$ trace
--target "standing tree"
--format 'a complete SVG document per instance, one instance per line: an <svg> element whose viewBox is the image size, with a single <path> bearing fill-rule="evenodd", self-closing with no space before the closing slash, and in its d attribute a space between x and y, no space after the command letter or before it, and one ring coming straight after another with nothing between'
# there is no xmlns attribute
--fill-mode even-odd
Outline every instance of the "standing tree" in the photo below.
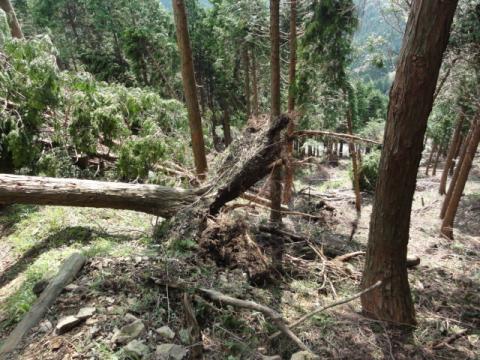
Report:
<svg viewBox="0 0 480 360"><path fill-rule="evenodd" d="M443 171L440 182L439 191L440 194L443 195L446 193L446 186L449 172L453 165L453 161L461 140L461 132L464 120L464 115L461 113L458 118L453 135L449 148Z"/></svg>
<svg viewBox="0 0 480 360"><path fill-rule="evenodd" d="M454 222L458 208L468 177L480 140L480 109L477 113L476 118L473 120L471 137L468 143L464 157L459 170L458 179L453 185L453 190L442 222L441 233L450 239L453 239L453 230Z"/></svg>
<svg viewBox="0 0 480 360"><path fill-rule="evenodd" d="M207 165L200 112L197 95L192 55L190 44L186 14L185 5L183 0L173 0L172 3L176 27L177 41L180 52L183 84L189 119L189 123L195 164L197 174L200 179L204 179L206 175Z"/></svg>
<svg viewBox="0 0 480 360"><path fill-rule="evenodd" d="M21 39L24 37L22 32L21 27L16 16L16 14L13 7L10 2L10 0L0 0L0 9L1 9L6 13L11 32L12 36L12 37L16 38Z"/></svg>
<svg viewBox="0 0 480 360"><path fill-rule="evenodd" d="M433 98L444 51L448 42L451 26L458 0L418 0L413 2L405 33L394 82L390 92L390 100L379 173L379 178L376 188L371 220L365 267L362 282L363 287L367 288L379 280L383 281L383 286L361 296L363 311L371 317L402 324L416 324L415 313L411 296L406 265L411 209L428 117L432 108ZM403 171L397 172L400 163Z"/></svg>
<svg viewBox="0 0 480 360"><path fill-rule="evenodd" d="M271 49L271 108L270 121L272 125L280 115L281 110L280 77L280 47L279 10L280 0L270 0L270 27ZM270 185L271 201L272 208L270 218L271 222L281 224L282 220L281 208L282 198L282 170L280 166L275 166L272 173ZM275 141L281 141L278 137Z"/></svg>
<svg viewBox="0 0 480 360"><path fill-rule="evenodd" d="M290 122L287 131L289 137L287 145L287 163L285 169L285 185L283 201L286 204L290 203L292 196L294 171L293 164L293 141L292 137L295 127L295 119L294 115L295 105L295 92L294 90L296 78L297 46L297 0L291 0L290 23L290 30L289 45L290 51L289 74L288 108L288 111L290 115Z"/></svg>

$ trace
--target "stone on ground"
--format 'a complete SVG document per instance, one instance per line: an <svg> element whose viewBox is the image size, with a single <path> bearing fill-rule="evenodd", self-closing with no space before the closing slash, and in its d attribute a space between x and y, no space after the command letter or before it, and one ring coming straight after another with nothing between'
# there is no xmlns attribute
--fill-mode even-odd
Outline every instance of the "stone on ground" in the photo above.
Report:
<svg viewBox="0 0 480 360"><path fill-rule="evenodd" d="M182 346L174 344L162 344L158 346L157 347L156 352L156 356L157 360L181 360L186 358L188 352L186 348Z"/></svg>

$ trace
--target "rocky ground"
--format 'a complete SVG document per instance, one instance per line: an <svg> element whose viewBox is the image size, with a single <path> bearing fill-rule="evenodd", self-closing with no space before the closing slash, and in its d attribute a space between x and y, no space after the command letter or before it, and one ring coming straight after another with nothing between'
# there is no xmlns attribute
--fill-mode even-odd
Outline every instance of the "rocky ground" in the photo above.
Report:
<svg viewBox="0 0 480 360"><path fill-rule="evenodd" d="M324 211L325 221L307 221L291 215L285 219L286 230L302 234L306 240L303 248L287 243L284 259L286 263L285 275L274 274L274 281L254 284L249 268L242 261L223 263L209 259L192 239L160 243L154 230L157 219L147 215L125 211L14 206L0 215L0 322L0 337L6 336L36 298L32 290L39 280L54 275L61 261L74 251L82 251L90 258L79 276L61 295L40 324L28 334L17 357L23 359L187 359L202 347L204 359L275 359L287 359L299 349L283 335L271 341L267 338L276 330L274 323L261 313L209 301L195 293L196 287L213 288L234 297L252 300L276 309L290 322L312 310L358 292L364 257L360 254L343 263L322 254L322 243L335 241L348 252L365 250L372 197L364 193L362 216L357 223L346 159L336 168L315 167L301 175L296 187L309 195L306 204L300 204L303 211L318 202L317 193L336 209L334 215ZM418 327L407 333L361 316L359 300L321 312L294 330L300 339L323 359L477 359L480 355L480 271L479 267L480 229L480 169L477 163L470 178L457 220L454 242L440 237L438 215L441 199L438 190L439 175L427 178L420 169L413 210L409 253L421 257L421 264L409 272L417 313ZM248 245L229 248L228 257L233 258L243 251L247 263L263 257L249 241L259 241L252 228L265 223L268 214L260 208L240 207L229 214L229 221L213 224L217 235L237 231L237 243ZM351 242L353 224L358 224ZM191 321L192 308L196 321Z"/></svg>

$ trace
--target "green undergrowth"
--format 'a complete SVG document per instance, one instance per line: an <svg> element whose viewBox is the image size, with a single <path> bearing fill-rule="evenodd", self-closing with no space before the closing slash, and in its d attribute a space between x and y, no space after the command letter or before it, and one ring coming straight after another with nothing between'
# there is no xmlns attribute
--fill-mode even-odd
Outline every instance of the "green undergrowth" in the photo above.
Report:
<svg viewBox="0 0 480 360"><path fill-rule="evenodd" d="M5 256L11 264L0 276L0 285L5 289L0 292L0 313L5 320L0 325L0 329L8 327L19 321L23 314L27 312L36 298L32 290L35 283L42 279L49 278L55 275L61 263L74 252L81 252L89 258L98 257L107 257L111 258L146 254L152 251L151 247L152 239L151 235L154 218L148 215L127 211L55 207L38 207L15 205L4 211L0 216L0 228L5 234L2 239L2 243L8 246L9 250Z"/></svg>

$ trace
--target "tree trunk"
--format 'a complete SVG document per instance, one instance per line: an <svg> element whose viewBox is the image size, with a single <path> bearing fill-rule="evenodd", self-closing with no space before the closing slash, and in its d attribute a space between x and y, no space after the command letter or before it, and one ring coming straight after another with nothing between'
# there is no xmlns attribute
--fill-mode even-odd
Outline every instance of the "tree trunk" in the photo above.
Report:
<svg viewBox="0 0 480 360"><path fill-rule="evenodd" d="M273 124L280 115L281 110L280 87L280 56L279 52L280 48L279 11L280 0L270 0L270 27L271 49L271 107L270 122ZM281 224L282 220L282 215L280 211L282 200L282 169L280 165L273 168L270 184L270 191L272 206L270 217L271 222ZM280 142L280 136L273 141Z"/></svg>
<svg viewBox="0 0 480 360"><path fill-rule="evenodd" d="M442 207L440 214L440 218L443 219L445 216L448 207L457 181L459 177L459 175L466 153L468 146L473 135L473 122L470 127L469 131L462 146L459 154L457 163L454 170L448 189L443 202Z"/></svg>
<svg viewBox="0 0 480 360"><path fill-rule="evenodd" d="M429 171L432 161L433 157L437 150L437 146L438 147L436 142L434 142L432 146L432 148L428 159L426 165L425 175L427 176L429 175Z"/></svg>
<svg viewBox="0 0 480 360"><path fill-rule="evenodd" d="M154 185L120 183L86 180L23 176L0 174L0 203L7 204L17 203L24 204L71 206L120 209L134 210L152 214L167 218L174 216L178 210L198 199L197 194L193 191Z"/></svg>
<svg viewBox="0 0 480 360"><path fill-rule="evenodd" d="M291 0L290 27L290 35L289 42L290 52L289 75L288 109L291 118L290 123L287 129L287 134L288 138L287 143L287 162L285 168L285 187L283 200L284 204L289 204L292 199L293 184L294 178L293 155L293 135L295 128L295 118L294 114L295 106L295 97L294 90L296 75L296 65L297 35L296 30L297 4L297 0Z"/></svg>
<svg viewBox="0 0 480 360"><path fill-rule="evenodd" d="M181 63L183 84L188 113L194 159L197 174L200 179L205 179L207 170L207 164L200 111L198 101L195 78L193 67L193 62L188 30L185 5L183 0L173 0L172 2L176 28L177 41L180 52Z"/></svg>
<svg viewBox="0 0 480 360"><path fill-rule="evenodd" d="M454 188L442 224L441 233L450 239L453 239L453 227L455 218L458 208L468 177L480 140L480 113L477 114L471 138L467 147L464 159L461 165L461 170L460 168L458 179L455 183Z"/></svg>
<svg viewBox="0 0 480 360"><path fill-rule="evenodd" d="M361 211L361 201L360 184L357 159L358 159L358 153L355 146L354 142L350 141L349 146L349 150L352 161L352 167L355 197L355 204L356 210L359 214ZM349 135L353 135L352 116L350 108L347 115L347 127Z"/></svg>
<svg viewBox="0 0 480 360"><path fill-rule="evenodd" d="M244 46L243 52L244 74L244 88L247 119L250 118L251 112L251 105L250 78L250 60L248 50L248 46L246 43Z"/></svg>
<svg viewBox="0 0 480 360"><path fill-rule="evenodd" d="M222 119L222 123L224 135L224 139L225 147L227 147L231 144L232 140L230 122L230 117L229 112L227 108L225 108L224 111Z"/></svg>
<svg viewBox="0 0 480 360"><path fill-rule="evenodd" d="M450 146L448 152L446 160L440 182L439 191L440 194L443 195L446 193L446 186L449 172L453 165L453 160L456 154L460 140L462 127L464 122L464 115L460 114L456 125Z"/></svg>
<svg viewBox="0 0 480 360"><path fill-rule="evenodd" d="M451 25L458 0L418 0L413 2L408 21L397 68L395 79L390 92L390 99L378 180L374 198L365 266L362 282L363 288L367 288L380 280L384 281L381 287L361 296L364 313L371 317L396 323L416 324L415 314L408 281L406 260L412 202L416 184L416 177L421 158L423 143L428 117L432 109L433 97L444 51L448 42Z"/></svg>
<svg viewBox="0 0 480 360"><path fill-rule="evenodd" d="M434 165L432 171L432 176L436 176L436 173L440 157L444 150L444 146L440 145L438 148L438 150L435 158Z"/></svg>
<svg viewBox="0 0 480 360"><path fill-rule="evenodd" d="M11 32L12 37L20 39L24 38L24 36L17 18L13 7L11 4L10 0L0 0L0 9L1 9L6 13L8 22Z"/></svg>
<svg viewBox="0 0 480 360"><path fill-rule="evenodd" d="M253 89L253 114L256 116L260 115L259 114L259 110L258 89L257 69L257 65L255 53L252 47L252 75L253 85L252 83Z"/></svg>

